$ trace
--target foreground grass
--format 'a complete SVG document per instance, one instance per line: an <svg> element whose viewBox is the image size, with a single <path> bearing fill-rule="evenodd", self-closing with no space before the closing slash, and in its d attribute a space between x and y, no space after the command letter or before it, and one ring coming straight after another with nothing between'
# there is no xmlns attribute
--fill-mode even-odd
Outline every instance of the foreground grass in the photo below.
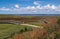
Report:
<svg viewBox="0 0 60 39"><path fill-rule="evenodd" d="M24 27L31 28L31 27L19 25L11 24L0 24L0 39L4 39L4 38L9 36L10 35L12 34L10 33L17 32L18 32L22 29L24 29Z"/></svg>

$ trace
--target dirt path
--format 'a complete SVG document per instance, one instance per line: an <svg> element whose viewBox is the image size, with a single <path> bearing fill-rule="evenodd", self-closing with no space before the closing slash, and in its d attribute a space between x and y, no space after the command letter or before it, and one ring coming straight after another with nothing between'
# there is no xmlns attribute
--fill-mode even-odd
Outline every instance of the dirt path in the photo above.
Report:
<svg viewBox="0 0 60 39"><path fill-rule="evenodd" d="M22 25L29 26L37 28L43 28L43 26L39 26L28 24L19 24Z"/></svg>

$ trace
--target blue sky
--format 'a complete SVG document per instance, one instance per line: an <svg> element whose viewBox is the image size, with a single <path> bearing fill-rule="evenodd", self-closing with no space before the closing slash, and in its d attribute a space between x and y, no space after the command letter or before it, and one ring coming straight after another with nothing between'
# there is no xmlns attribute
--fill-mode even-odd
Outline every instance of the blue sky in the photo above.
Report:
<svg viewBox="0 0 60 39"><path fill-rule="evenodd" d="M60 14L60 0L0 0L0 14Z"/></svg>

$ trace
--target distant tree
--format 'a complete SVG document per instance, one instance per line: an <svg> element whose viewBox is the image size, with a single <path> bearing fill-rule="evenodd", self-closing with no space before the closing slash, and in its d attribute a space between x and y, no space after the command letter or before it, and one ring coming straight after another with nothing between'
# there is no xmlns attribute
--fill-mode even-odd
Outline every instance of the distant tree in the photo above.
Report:
<svg viewBox="0 0 60 39"><path fill-rule="evenodd" d="M60 19L58 19L57 23L60 25Z"/></svg>
<svg viewBox="0 0 60 39"><path fill-rule="evenodd" d="M27 28L25 26L25 31L27 31Z"/></svg>
<svg viewBox="0 0 60 39"><path fill-rule="evenodd" d="M10 37L12 38L15 34L15 32L11 33Z"/></svg>
<svg viewBox="0 0 60 39"><path fill-rule="evenodd" d="M22 29L18 32L22 33L26 30Z"/></svg>

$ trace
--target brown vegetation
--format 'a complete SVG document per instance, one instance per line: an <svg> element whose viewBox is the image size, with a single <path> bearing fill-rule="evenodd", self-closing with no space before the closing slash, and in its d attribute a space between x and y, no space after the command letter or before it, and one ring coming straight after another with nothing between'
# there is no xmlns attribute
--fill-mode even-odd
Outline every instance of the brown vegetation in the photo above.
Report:
<svg viewBox="0 0 60 39"><path fill-rule="evenodd" d="M39 28L33 28L33 31L29 31L16 35L13 38L15 39L47 39L50 38L49 36L51 35L51 39L55 39L54 35L55 35L55 32L58 32L58 34L60 35L60 29L58 29L58 28L60 28L60 27L58 27L58 25L57 22L59 17L31 17L31 18L28 18L26 17L26 18L25 17L20 17L20 18L0 18L0 20L14 20L14 21L20 21L20 22L29 23L29 22L32 22L33 23L33 22L39 22L39 21L42 21L43 22L43 27L44 27L44 29L39 29ZM57 38L56 36L57 39L60 39L60 37ZM56 28L57 28L57 31L56 31ZM55 27L57 27L55 28ZM60 26L60 25L59 25Z"/></svg>

